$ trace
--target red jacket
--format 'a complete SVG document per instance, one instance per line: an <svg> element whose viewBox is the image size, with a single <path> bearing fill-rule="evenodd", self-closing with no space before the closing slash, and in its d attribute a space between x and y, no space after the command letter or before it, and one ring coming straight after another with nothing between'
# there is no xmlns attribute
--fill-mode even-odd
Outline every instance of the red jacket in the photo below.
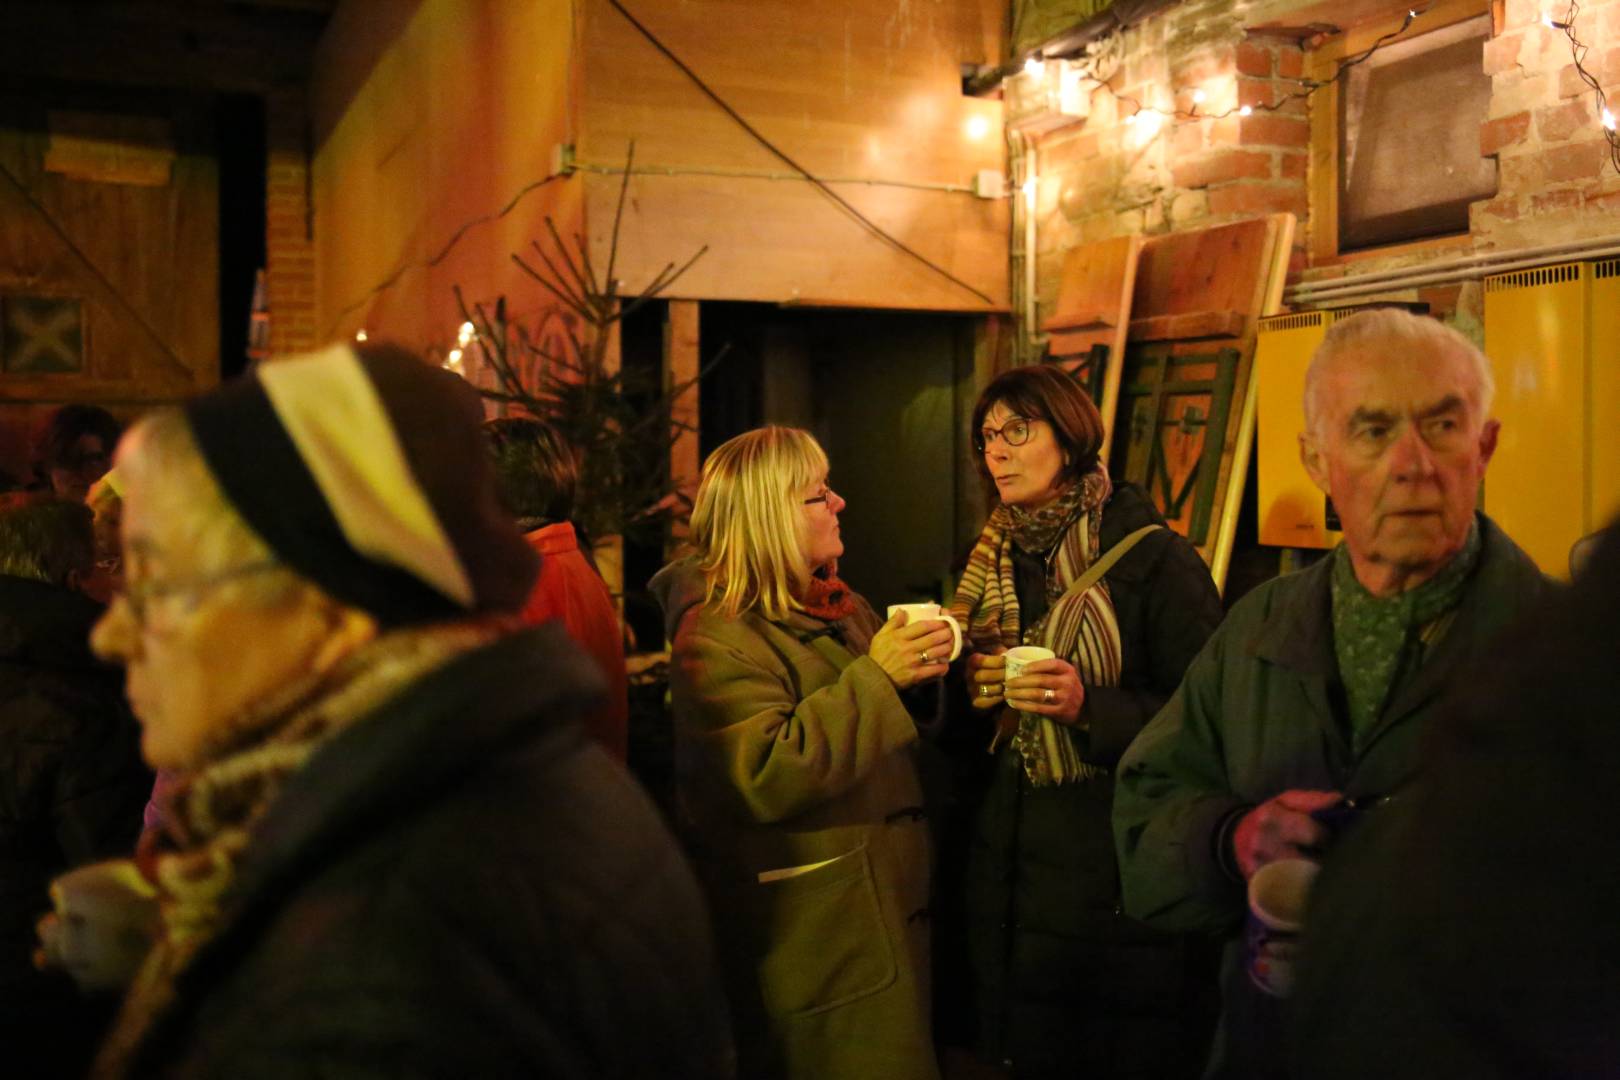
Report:
<svg viewBox="0 0 1620 1080"><path fill-rule="evenodd" d="M530 626L552 619L560 619L569 635L596 661L608 683L608 705L600 712L586 718L587 731L620 763L626 760L628 712L627 683L621 622L606 585L580 551L573 525L566 522L542 527L525 535L526 540L541 556L540 572L521 615Z"/></svg>

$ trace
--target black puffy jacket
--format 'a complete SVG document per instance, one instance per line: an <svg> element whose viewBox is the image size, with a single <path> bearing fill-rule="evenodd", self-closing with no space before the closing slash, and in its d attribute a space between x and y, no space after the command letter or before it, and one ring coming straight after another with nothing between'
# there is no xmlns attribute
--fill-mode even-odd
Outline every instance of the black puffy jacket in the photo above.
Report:
<svg viewBox="0 0 1620 1080"><path fill-rule="evenodd" d="M1151 930L1120 914L1118 876L1111 829L1112 773L1077 784L1033 788L1010 744L988 759L983 750L990 724L976 713L982 737L970 751L985 767L961 820L971 836L967 853L964 914L975 994L979 1052L992 1060L1011 1062L1018 1073L1120 1077L1195 1074L1207 1051L1215 999L1213 948ZM1122 671L1118 687L1087 687L1086 732L1077 739L1084 760L1109 769L1175 690L1187 666L1222 619L1221 603L1205 563L1184 539L1165 528L1146 536L1106 574L1122 638ZM1135 529L1164 520L1138 488L1121 484L1103 510L1100 545L1104 553ZM1021 610L1042 608L1025 600L1020 581Z"/></svg>
<svg viewBox="0 0 1620 1080"><path fill-rule="evenodd" d="M0 1044L21 1075L49 1075L82 1070L84 1023L91 1023L65 978L41 976L32 967L36 922L49 907L49 880L78 864L131 853L141 826L142 809L152 787L152 775L140 760L139 732L124 703L121 672L94 660L88 648L88 635L102 608L72 590L15 577L0 576L0 1004Z"/></svg>
<svg viewBox="0 0 1620 1080"><path fill-rule="evenodd" d="M134 1076L726 1077L732 1069L731 1041L704 911L692 875L650 802L631 777L585 737L578 718L601 698L600 675L555 622L468 653L425 677L324 745L277 795L242 860L219 934L200 951L178 981L179 1001L148 1034L131 1069Z"/></svg>

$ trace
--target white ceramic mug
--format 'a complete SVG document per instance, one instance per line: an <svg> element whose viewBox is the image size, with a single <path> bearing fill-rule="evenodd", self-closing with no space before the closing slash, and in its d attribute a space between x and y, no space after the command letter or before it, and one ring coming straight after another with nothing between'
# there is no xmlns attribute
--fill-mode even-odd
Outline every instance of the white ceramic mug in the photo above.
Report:
<svg viewBox="0 0 1620 1080"><path fill-rule="evenodd" d="M953 643L949 657L944 659L954 661L960 654L962 647L962 630L957 620L936 603L907 603L891 605L887 608L887 617L892 619L897 612L902 611L907 612L907 625L925 621L944 621L950 625L953 635Z"/></svg>
<svg viewBox="0 0 1620 1080"><path fill-rule="evenodd" d="M1026 645L1013 648L1005 652L1005 666L1003 682L1022 676L1028 666L1037 662L1057 658L1054 651L1043 647Z"/></svg>
<svg viewBox="0 0 1620 1080"><path fill-rule="evenodd" d="M49 965L61 968L85 990L118 990L129 983L161 930L157 892L127 858L84 865L54 880L49 889L56 916L42 927L42 943Z"/></svg>

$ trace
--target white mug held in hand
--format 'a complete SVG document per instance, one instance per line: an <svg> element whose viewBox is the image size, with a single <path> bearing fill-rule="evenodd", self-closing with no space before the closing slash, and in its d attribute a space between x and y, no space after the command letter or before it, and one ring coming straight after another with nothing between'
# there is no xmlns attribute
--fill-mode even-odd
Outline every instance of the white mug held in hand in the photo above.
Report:
<svg viewBox="0 0 1620 1080"><path fill-rule="evenodd" d="M1027 667L1035 663L1056 658L1055 651L1043 647L1026 645L1013 648L1005 652L1005 668L1003 678L1004 682L1023 676Z"/></svg>
<svg viewBox="0 0 1620 1080"><path fill-rule="evenodd" d="M64 970L84 990L111 990L123 988L133 977L157 937L160 926L157 891L141 874L130 859L119 859L85 865L56 879L50 888L55 914L41 923L41 942L46 964Z"/></svg>
<svg viewBox="0 0 1620 1080"><path fill-rule="evenodd" d="M942 610L941 604L924 602L890 605L887 609L887 617L892 619L897 612L904 611L907 615L907 625L930 621L943 621L950 625L953 635L953 642L949 656L942 660L954 661L960 654L962 647L962 633L960 625L953 616Z"/></svg>

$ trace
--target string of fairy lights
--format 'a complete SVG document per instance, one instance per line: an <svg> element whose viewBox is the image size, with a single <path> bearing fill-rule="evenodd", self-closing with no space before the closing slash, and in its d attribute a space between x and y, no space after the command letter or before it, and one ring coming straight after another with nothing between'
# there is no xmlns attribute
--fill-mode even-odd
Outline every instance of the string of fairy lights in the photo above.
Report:
<svg viewBox="0 0 1620 1080"><path fill-rule="evenodd" d="M1580 11L1579 0L1570 0L1563 18L1557 21L1548 14L1543 14L1542 23L1547 29L1563 33L1569 42L1573 62L1577 75L1587 86L1595 97L1599 122L1608 146L1610 165L1620 174L1620 135L1616 129L1616 117L1608 106L1605 93L1600 83L1583 64L1590 47L1577 36L1576 24Z"/></svg>
<svg viewBox="0 0 1620 1080"><path fill-rule="evenodd" d="M1405 35L1430 7L1411 8L1398 26L1375 39L1368 47L1339 61L1327 78L1279 77L1298 84L1298 89L1262 102L1241 102L1219 112L1208 108L1210 93L1204 88L1195 88L1190 95L1191 108L1161 107L1115 89L1108 78L1099 77L1094 71L1081 73L1081 79L1111 96L1116 104L1130 108L1120 121L1129 127L1147 122L1220 120L1231 116L1248 117L1258 112L1278 112L1293 102L1304 101L1338 80L1351 68L1367 61L1382 48ZM1609 147L1611 165L1620 173L1620 134L1616 130L1616 117L1608 106L1601 84L1583 64L1589 48L1576 34L1576 23L1580 10L1579 0L1571 0L1561 21L1544 14L1541 22L1548 29L1561 32L1569 39L1575 72L1596 97L1598 117ZM1023 73L1035 78L1043 78L1047 61L1037 53L1024 60ZM1124 25L1111 32L1120 36L1132 27Z"/></svg>

